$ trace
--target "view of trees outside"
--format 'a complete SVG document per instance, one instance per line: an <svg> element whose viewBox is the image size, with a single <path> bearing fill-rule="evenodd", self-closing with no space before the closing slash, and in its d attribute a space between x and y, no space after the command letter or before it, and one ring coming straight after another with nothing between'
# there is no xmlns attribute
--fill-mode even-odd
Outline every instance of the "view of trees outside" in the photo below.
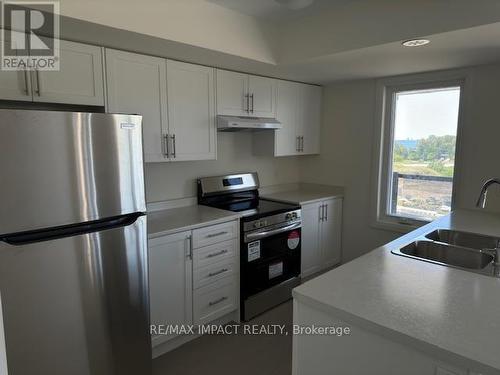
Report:
<svg viewBox="0 0 500 375"><path fill-rule="evenodd" d="M392 172L391 213L400 216L428 220L432 220L450 212L452 195L452 180L454 171L460 87L444 89L402 92L397 93L394 129L395 135L392 156Z"/></svg>

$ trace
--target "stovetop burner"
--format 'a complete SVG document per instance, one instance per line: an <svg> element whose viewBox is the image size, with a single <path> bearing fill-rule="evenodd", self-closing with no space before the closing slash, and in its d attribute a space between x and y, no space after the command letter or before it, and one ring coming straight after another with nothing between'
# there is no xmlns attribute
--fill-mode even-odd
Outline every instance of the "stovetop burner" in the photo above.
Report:
<svg viewBox="0 0 500 375"><path fill-rule="evenodd" d="M241 213L243 217L242 221L254 220L263 217L295 210L301 208L298 205L273 201L259 198L258 187L258 179L256 174L244 174L236 175L205 178L198 180L198 203L217 208Z"/></svg>
<svg viewBox="0 0 500 375"><path fill-rule="evenodd" d="M301 208L299 206L292 204L282 203L258 198L246 201L232 202L213 204L210 206L222 209L242 213L243 217L246 218L254 219L273 214L276 214Z"/></svg>

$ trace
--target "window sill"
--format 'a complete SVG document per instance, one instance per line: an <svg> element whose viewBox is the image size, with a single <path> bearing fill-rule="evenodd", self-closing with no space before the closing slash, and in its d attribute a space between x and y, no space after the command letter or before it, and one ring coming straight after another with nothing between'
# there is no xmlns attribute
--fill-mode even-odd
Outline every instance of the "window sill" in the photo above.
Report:
<svg viewBox="0 0 500 375"><path fill-rule="evenodd" d="M372 221L371 227L378 229L405 234L417 229L424 225L428 224L430 222L420 221L412 221L406 224L401 223L396 221L380 219Z"/></svg>

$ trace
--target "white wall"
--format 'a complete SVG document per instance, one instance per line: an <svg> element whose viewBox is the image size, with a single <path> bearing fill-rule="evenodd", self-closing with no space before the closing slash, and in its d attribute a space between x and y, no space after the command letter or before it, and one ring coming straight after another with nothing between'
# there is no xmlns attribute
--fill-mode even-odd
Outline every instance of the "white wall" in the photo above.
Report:
<svg viewBox="0 0 500 375"><path fill-rule="evenodd" d="M343 238L344 260L350 260L400 235L399 233L376 229L370 225L372 181L372 149L374 144L375 114L375 80L364 80L328 85L324 91L321 155L302 158L300 162L301 177L302 181L344 186L346 190L343 229ZM456 188L456 208L474 208L475 201L483 181L490 177L500 177L500 65L491 65L465 69L466 79L462 141L457 155L459 176ZM500 213L500 188L494 188L488 196L488 210Z"/></svg>
<svg viewBox="0 0 500 375"><path fill-rule="evenodd" d="M151 0L147 1L127 0L60 0L60 14L67 16L116 28L135 32L222 52L271 64L275 62L269 39L266 35L266 25L252 17L242 14L203 0Z"/></svg>
<svg viewBox="0 0 500 375"><path fill-rule="evenodd" d="M395 238L399 234L376 229L370 227L371 168L373 137L373 128L375 109L375 80L365 80L348 83L336 84L325 87L323 102L323 120L321 132L321 152L320 156L302 157L301 162L301 180L314 183L345 186L345 192L343 218L343 261L348 261Z"/></svg>
<svg viewBox="0 0 500 375"><path fill-rule="evenodd" d="M257 157L252 154L252 133L241 132L237 133L222 133L218 132L218 160L212 161L177 162L167 163L152 163L146 165L146 196L148 202L182 198L196 196L196 178L205 176L220 175L235 172L249 172L258 171L261 186L298 182L299 178L298 162L296 157L275 158L271 157Z"/></svg>

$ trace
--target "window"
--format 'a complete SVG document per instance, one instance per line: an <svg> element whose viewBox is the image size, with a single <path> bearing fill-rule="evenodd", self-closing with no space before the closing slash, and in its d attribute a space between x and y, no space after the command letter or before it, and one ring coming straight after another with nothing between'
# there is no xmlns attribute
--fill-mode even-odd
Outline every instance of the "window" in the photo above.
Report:
<svg viewBox="0 0 500 375"><path fill-rule="evenodd" d="M379 222L409 224L431 221L449 213L452 207L456 149L462 86L460 81L449 82L412 84L385 87L384 92L385 105L383 116L381 147L378 148L380 155L377 217Z"/></svg>

